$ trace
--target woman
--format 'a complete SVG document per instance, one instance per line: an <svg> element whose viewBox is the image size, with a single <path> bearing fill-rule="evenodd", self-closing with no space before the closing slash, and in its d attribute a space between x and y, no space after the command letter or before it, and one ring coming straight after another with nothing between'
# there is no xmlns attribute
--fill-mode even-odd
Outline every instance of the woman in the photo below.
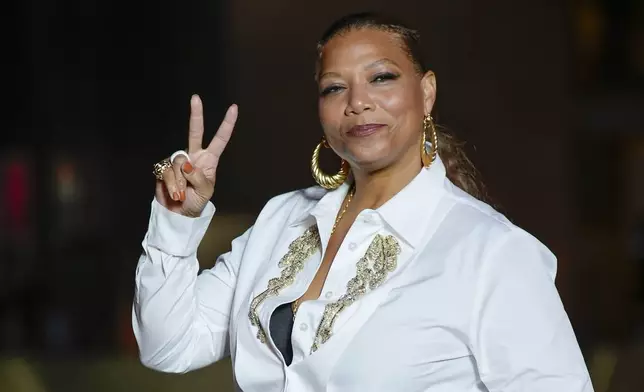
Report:
<svg viewBox="0 0 644 392"><path fill-rule="evenodd" d="M278 196L268 202L251 228L232 243L232 250L220 257L214 267L198 275L197 248L216 209L209 201L214 191L216 167L237 119L237 107L232 105L210 146L202 150L203 120L199 97L192 98L188 153L180 152L154 166L158 180L149 225L137 271L133 324L144 365L165 372L184 372L199 368L231 355L236 385L242 391L522 391L592 391L584 361L553 282L557 261L545 246L480 200L481 192L470 164L459 149L444 133L437 133L430 115L436 96L436 79L420 59L416 32L369 14L348 15L331 26L318 45L317 82L319 90L319 116L325 136L313 153L312 173L319 186ZM321 148L329 146L342 160L341 172L331 176L322 173L316 163Z"/></svg>

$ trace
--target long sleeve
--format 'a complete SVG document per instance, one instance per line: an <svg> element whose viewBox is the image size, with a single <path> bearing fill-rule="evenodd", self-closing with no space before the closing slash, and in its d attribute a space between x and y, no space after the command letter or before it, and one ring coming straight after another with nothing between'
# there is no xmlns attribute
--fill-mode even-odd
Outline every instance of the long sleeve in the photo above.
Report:
<svg viewBox="0 0 644 392"><path fill-rule="evenodd" d="M233 241L231 251L219 257L213 268L199 273L199 265L196 255L197 249L215 212L214 207L210 202L199 218L188 218L172 212L153 200L148 229L142 244L143 252L137 266L135 278L135 296L133 306L133 328L140 352L140 359L145 366L164 372L181 373L207 366L228 355L228 329L232 300L241 256L251 229Z"/></svg>
<svg viewBox="0 0 644 392"><path fill-rule="evenodd" d="M472 347L482 381L490 392L592 392L592 387L585 363L572 328L554 283L556 268L556 259L548 249L528 234L520 230L514 230L503 238L484 260L476 290L476 303L472 317Z"/></svg>

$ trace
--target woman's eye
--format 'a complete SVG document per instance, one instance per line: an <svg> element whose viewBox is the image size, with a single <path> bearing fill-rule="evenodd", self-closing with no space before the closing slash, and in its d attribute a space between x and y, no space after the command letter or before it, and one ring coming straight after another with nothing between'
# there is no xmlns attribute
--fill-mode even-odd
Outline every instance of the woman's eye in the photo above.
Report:
<svg viewBox="0 0 644 392"><path fill-rule="evenodd" d="M376 82L376 83L388 81L393 80L395 80L400 76L393 73L383 73L375 76L372 80L372 82Z"/></svg>
<svg viewBox="0 0 644 392"><path fill-rule="evenodd" d="M389 72L384 72L386 73L381 73L376 75L371 79L371 83L383 83L389 81L397 80L400 76L397 74ZM320 96L324 97L325 96L344 90L344 87L340 85L332 85L325 88L320 92Z"/></svg>
<svg viewBox="0 0 644 392"><path fill-rule="evenodd" d="M330 94L333 93L340 91L342 88L341 86L333 85L322 90L320 93L321 96L325 96Z"/></svg>

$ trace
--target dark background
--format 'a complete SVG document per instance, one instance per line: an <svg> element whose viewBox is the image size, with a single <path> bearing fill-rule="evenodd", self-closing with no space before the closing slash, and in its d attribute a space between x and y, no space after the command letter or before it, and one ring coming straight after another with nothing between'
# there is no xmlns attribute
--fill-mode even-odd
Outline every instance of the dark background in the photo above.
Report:
<svg viewBox="0 0 644 392"><path fill-rule="evenodd" d="M233 237L241 233L271 196L313 184L307 163L320 135L313 78L316 39L331 21L348 12L377 9L399 17L421 30L425 50L438 81L437 120L467 142L469 155L482 173L495 203L515 222L545 242L559 257L558 287L587 360L597 391L639 391L644 382L641 366L644 359L644 2L640 0L531 0L339 1L305 3L288 0L265 2L246 0L229 1L139 2L85 0L41 2L30 0L2 6L3 92L0 145L0 391L120 391L231 390L228 361L185 376L160 375L139 365L129 322L134 272L147 222L154 183L150 165L186 144L190 94L197 93L204 99L207 137L212 137L229 103L240 105L239 123L220 165L215 197L218 213L199 252L203 267L209 267ZM330 170L338 165L328 157Z"/></svg>

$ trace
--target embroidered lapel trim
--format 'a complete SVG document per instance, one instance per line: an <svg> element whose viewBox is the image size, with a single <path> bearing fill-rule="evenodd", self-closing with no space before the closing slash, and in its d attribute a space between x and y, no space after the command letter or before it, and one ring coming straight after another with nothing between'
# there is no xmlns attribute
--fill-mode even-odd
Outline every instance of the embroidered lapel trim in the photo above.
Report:
<svg viewBox="0 0 644 392"><path fill-rule="evenodd" d="M267 339L266 331L261 326L259 317L257 313L257 309L261 303L270 297L278 295L281 290L293 284L297 275L303 270L304 262L310 258L321 246L320 238L317 226L313 225L306 230L303 234L292 242L289 246L288 252L283 256L278 265L282 269L279 277L273 278L269 280L267 289L258 295L252 300L249 313L249 318L252 326L258 327L257 337L262 343L266 343Z"/></svg>
<svg viewBox="0 0 644 392"><path fill-rule="evenodd" d="M398 256L402 250L396 238L390 235L384 236L378 234L372 241L365 255L360 259L356 265L356 276L349 280L346 293L336 301L326 305L324 310L322 319L316 333L311 349L311 353L317 351L321 345L330 339L335 321L341 312L352 304L369 291L379 287L384 281L389 273L396 269Z"/></svg>

